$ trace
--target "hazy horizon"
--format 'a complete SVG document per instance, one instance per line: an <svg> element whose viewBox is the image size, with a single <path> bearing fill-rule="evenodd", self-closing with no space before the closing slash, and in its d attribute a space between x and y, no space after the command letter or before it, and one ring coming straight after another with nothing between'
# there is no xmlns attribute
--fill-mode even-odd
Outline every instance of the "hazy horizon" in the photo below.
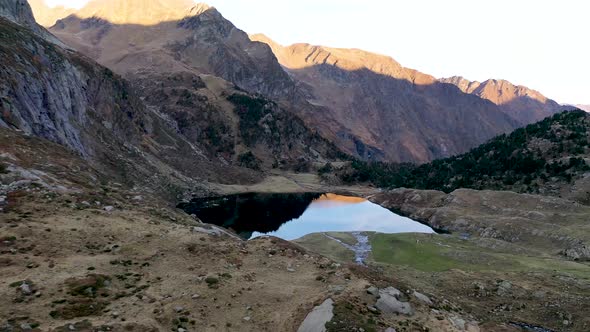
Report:
<svg viewBox="0 0 590 332"><path fill-rule="evenodd" d="M590 76L590 67L586 62L586 13L590 12L590 6L581 0L566 0L561 2L524 0L516 2L505 0L478 2L463 0L438 1L434 0L422 0L409 2L369 0L363 2L348 0L274 0L210 0L205 2L215 7L239 28L249 33L262 33L284 45L302 42L333 47L357 48L390 56L403 65L437 77L462 76L470 80L503 79L537 90L546 96L565 104L590 104L590 84L586 78ZM86 0L45 0L50 5L83 6Z"/></svg>

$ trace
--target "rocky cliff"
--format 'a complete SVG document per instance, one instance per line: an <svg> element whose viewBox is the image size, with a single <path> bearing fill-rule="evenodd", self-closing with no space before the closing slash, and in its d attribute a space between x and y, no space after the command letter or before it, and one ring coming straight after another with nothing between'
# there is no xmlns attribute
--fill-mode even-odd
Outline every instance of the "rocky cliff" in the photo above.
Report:
<svg viewBox="0 0 590 332"><path fill-rule="evenodd" d="M253 172L226 166L206 156L201 147L188 141L161 115L148 108L125 80L110 70L75 52L67 50L42 38L28 29L0 16L0 79L0 126L17 130L29 135L45 138L65 146L92 163L100 171L119 181L140 185L159 191L166 195L175 194L196 187L196 182L207 180L223 181L226 177L238 182L257 179Z"/></svg>
<svg viewBox="0 0 590 332"><path fill-rule="evenodd" d="M29 29L36 34L56 44L63 45L51 34L36 22L31 9L26 0L0 0L0 16Z"/></svg>
<svg viewBox="0 0 590 332"><path fill-rule="evenodd" d="M179 71L162 73L150 67L127 74L129 81L77 52L65 49L42 38L22 26L2 18L0 77L0 125L50 140L68 147L106 173L121 181L142 185L169 194L183 193L204 186L206 181L243 183L258 180L261 172L273 168L309 170L314 162L323 164L341 156L338 149L305 126L303 122L274 103L248 94L223 79L208 75L200 76L180 65ZM239 94L247 105L240 105L228 97ZM257 116L244 113L240 107L250 108L252 102L257 106L252 110ZM29 18L23 24L34 24L30 10L19 15ZM196 6L189 10L206 10L210 8Z"/></svg>
<svg viewBox="0 0 590 332"><path fill-rule="evenodd" d="M459 76L440 79L439 81L445 83L453 84L466 93L473 94L490 101L499 106L501 110L518 121L523 125L529 124L540 120L563 110L563 107L556 102L544 96L539 92L523 86L517 86L505 80L499 80L491 79L483 82L471 81Z"/></svg>

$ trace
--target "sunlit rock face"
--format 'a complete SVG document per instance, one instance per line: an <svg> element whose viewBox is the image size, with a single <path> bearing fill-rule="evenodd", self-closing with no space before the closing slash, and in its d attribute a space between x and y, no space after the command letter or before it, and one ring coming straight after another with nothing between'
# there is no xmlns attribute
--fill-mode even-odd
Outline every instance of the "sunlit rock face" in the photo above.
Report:
<svg viewBox="0 0 590 332"><path fill-rule="evenodd" d="M93 0L80 10L75 12L75 15L82 19L94 17L103 19L115 24L128 24L153 25L164 22L179 20L187 16L201 13L210 8L206 5L202 4L196 5L192 0L153 0L149 1L139 0Z"/></svg>
<svg viewBox="0 0 590 332"><path fill-rule="evenodd" d="M546 97L539 92L523 86L517 86L508 81L491 79L483 82L471 81L459 76L440 79L440 82L452 84L456 86L464 92L475 95L490 101L499 106L501 110L518 121L523 125L538 121L544 118L563 110L563 107L553 100Z"/></svg>

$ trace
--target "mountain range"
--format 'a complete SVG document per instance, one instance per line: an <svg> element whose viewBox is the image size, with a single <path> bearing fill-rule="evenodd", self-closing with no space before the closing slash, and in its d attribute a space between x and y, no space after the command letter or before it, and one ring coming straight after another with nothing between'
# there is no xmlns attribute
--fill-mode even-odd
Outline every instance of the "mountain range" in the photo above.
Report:
<svg viewBox="0 0 590 332"><path fill-rule="evenodd" d="M363 51L302 44L283 46L262 35L247 36L212 7L181 0L94 0L81 10L51 9L40 1L32 1L37 17L50 31L38 24L27 1L0 0L0 299L0 331L409 331L588 331L590 327L590 265L590 166L590 115L581 111L562 112L522 128L523 124L556 112L553 102L534 91L502 81L472 82L460 78L440 79L403 66L391 58ZM293 242L267 235L246 241L235 235L244 200L263 192L253 210L256 220L245 219L245 234L300 214L310 200L324 193L344 193L349 202L375 203L377 220L393 211L446 234L348 232L310 234ZM183 202L203 202L228 217L222 228L207 223ZM336 220L350 209L334 212L332 206L320 210Z"/></svg>
<svg viewBox="0 0 590 332"><path fill-rule="evenodd" d="M487 81L485 89L462 90L463 82L436 79L429 75L402 66L391 58L359 50L341 49L301 44L284 47L262 35L249 36L223 17L215 8L182 0L169 1L143 0L124 1L94 0L78 11L63 13L64 17L50 27L50 31L65 43L133 82L146 82L145 74L187 72L199 76L206 75L218 77L246 91L275 101L286 111L299 117L309 127L350 155L367 160L381 160L401 162L423 162L464 152L497 135L538 120L559 110L558 104L531 90L501 81ZM36 17L46 17L46 7L32 2Z"/></svg>

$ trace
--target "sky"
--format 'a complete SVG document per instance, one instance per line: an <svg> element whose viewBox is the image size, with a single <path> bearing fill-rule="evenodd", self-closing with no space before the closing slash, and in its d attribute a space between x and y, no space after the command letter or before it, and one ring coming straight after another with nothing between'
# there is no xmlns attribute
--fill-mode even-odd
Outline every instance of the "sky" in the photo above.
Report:
<svg viewBox="0 0 590 332"><path fill-rule="evenodd" d="M300 42L334 47L357 48L390 56L405 66L439 77L459 75L471 80L483 81L489 78L503 79L532 88L561 103L590 104L590 19L590 1L581 0L347 0L210 0L206 3L214 6L239 28L249 33L263 33L284 45ZM61 4L80 8L86 0L45 0L51 5Z"/></svg>

